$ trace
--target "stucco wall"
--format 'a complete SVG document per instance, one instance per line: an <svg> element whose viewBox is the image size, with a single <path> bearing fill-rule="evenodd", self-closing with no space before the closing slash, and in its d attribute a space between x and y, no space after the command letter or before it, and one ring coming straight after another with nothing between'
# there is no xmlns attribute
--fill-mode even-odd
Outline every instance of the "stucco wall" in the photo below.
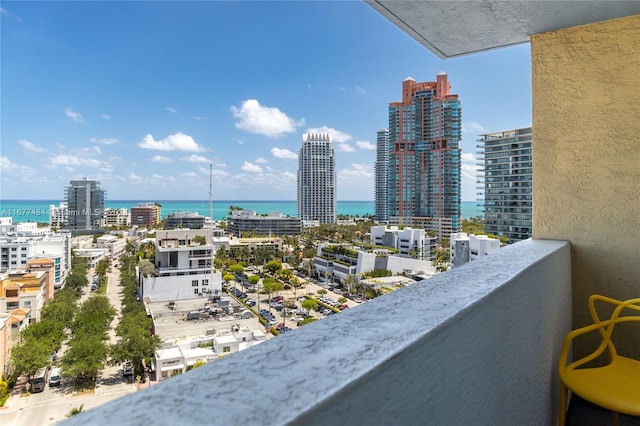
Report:
<svg viewBox="0 0 640 426"><path fill-rule="evenodd" d="M540 239L569 239L572 246L572 273L574 328L591 322L587 308L588 295L596 293L623 299L640 296L640 15L532 36L533 144L533 237ZM636 337L634 349L630 338L623 339L632 353L640 351ZM578 354L586 348L577 348Z"/></svg>

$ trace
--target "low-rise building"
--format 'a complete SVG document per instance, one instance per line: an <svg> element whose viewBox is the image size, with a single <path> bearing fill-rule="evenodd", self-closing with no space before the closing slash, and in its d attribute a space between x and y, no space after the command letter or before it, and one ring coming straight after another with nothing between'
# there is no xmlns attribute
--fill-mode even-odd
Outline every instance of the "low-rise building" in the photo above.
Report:
<svg viewBox="0 0 640 426"><path fill-rule="evenodd" d="M40 311L47 300L48 271L38 271L36 272L18 272L6 274L0 279L0 313L10 313L17 309L22 309L29 313L29 322L37 322L40 318Z"/></svg>
<svg viewBox="0 0 640 426"><path fill-rule="evenodd" d="M161 206L156 203L148 202L150 203L139 203L137 206L131 207L131 225L143 226L149 228L156 226L161 221Z"/></svg>
<svg viewBox="0 0 640 426"><path fill-rule="evenodd" d="M162 348L154 353L154 365L158 380L162 380L177 374L184 373L197 362L210 362L260 343L267 339L262 326L254 315L247 317L242 316L243 310L237 301L223 296L214 303L211 298L200 298L167 302L154 302L144 299L147 310L153 321L155 333L162 341Z"/></svg>
<svg viewBox="0 0 640 426"><path fill-rule="evenodd" d="M96 244L98 249L107 249L111 257L116 257L121 255L124 250L126 246L127 242L126 238L123 238L112 235L104 235L97 238Z"/></svg>
<svg viewBox="0 0 640 426"><path fill-rule="evenodd" d="M118 227L127 226L131 226L131 216L127 208L123 208L115 209L107 208L104 212L104 226Z"/></svg>
<svg viewBox="0 0 640 426"><path fill-rule="evenodd" d="M10 375L9 374L11 346L11 315L7 313L0 313L0 374Z"/></svg>
<svg viewBox="0 0 640 426"><path fill-rule="evenodd" d="M173 230L157 230L155 241L155 272L151 274L139 274L141 297L145 297L152 301L172 301L205 296L209 294L218 295L222 290L222 273L214 269L213 263L214 255L214 249L210 230L204 229L177 229Z"/></svg>
<svg viewBox="0 0 640 426"><path fill-rule="evenodd" d="M176 212L171 214L166 218L165 225L165 229L169 230L174 229L199 229L203 228L206 218L196 212Z"/></svg>
<svg viewBox="0 0 640 426"><path fill-rule="evenodd" d="M370 232L372 245L379 246L389 247L397 250L400 257L410 257L423 260L433 261L436 244L436 238L431 236L423 229L416 229L409 227L400 228L397 226L387 226L382 225L378 226L372 226Z"/></svg>
<svg viewBox="0 0 640 426"><path fill-rule="evenodd" d="M227 231L231 234L237 237L248 236L293 236L300 235L301 231L301 221L298 217L283 216L281 212L272 212L266 216L258 215L254 210L233 210L228 219Z"/></svg>
<svg viewBox="0 0 640 426"><path fill-rule="evenodd" d="M494 238L490 238L486 235L468 235L463 232L458 233L452 233L450 237L450 263L452 267L457 267L481 257L489 254L499 249L501 245L500 241Z"/></svg>
<svg viewBox="0 0 640 426"><path fill-rule="evenodd" d="M0 271L7 271L11 272L15 271L24 270L27 266L28 260L44 258L54 260L54 284L56 288L61 287L71 268L71 235L67 232L54 233L50 232L44 235L28 235L11 232L0 236Z"/></svg>
<svg viewBox="0 0 640 426"><path fill-rule="evenodd" d="M436 273L431 261L398 256L393 251L385 249L377 249L370 251L366 251L345 245L319 245L313 261L318 280L334 283L343 283L349 275L359 277L364 273L376 270L387 270L396 275L407 272L425 277L430 276Z"/></svg>

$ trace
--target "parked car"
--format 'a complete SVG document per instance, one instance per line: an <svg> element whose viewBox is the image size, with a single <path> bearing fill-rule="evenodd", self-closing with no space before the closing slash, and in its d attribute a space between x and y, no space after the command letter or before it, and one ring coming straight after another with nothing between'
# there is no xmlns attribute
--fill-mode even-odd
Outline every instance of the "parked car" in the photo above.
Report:
<svg viewBox="0 0 640 426"><path fill-rule="evenodd" d="M133 374L133 370L132 366L131 361L127 360L123 362L123 376L132 376Z"/></svg>
<svg viewBox="0 0 640 426"><path fill-rule="evenodd" d="M248 306L254 306L256 305L256 301L252 298L248 298L245 302Z"/></svg>
<svg viewBox="0 0 640 426"><path fill-rule="evenodd" d="M271 299L273 300L271 301L280 302L284 301L284 297L282 296L275 296Z"/></svg>
<svg viewBox="0 0 640 426"><path fill-rule="evenodd" d="M61 384L61 379L60 375L61 369L57 367L52 367L49 381L49 385L50 387L55 386L60 386Z"/></svg>

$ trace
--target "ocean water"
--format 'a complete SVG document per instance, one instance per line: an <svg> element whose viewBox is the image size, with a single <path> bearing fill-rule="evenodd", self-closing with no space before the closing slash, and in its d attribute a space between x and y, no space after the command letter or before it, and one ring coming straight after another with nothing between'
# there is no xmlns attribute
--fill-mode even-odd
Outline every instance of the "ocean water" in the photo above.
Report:
<svg viewBox="0 0 640 426"><path fill-rule="evenodd" d="M12 217L14 222L49 222L49 205L59 206L61 200L0 200L0 217ZM278 211L290 216L297 216L297 201L260 201L238 200L213 200L213 216L215 220L221 220L227 217L230 205L240 207L246 210L253 210L260 214ZM107 200L105 203L107 208L131 208L142 202L158 202L162 207L161 213L163 218L174 212L196 212L205 216L209 216L209 200ZM374 215L375 211L375 205L373 201L337 201L337 211L339 215L363 216L367 214ZM478 205L477 201L462 201L461 206L461 214L463 218L483 216L483 207Z"/></svg>

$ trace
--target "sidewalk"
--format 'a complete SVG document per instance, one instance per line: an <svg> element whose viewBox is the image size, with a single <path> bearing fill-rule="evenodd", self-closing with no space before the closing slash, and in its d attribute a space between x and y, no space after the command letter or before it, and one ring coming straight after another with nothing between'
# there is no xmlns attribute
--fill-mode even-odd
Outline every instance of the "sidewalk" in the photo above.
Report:
<svg viewBox="0 0 640 426"><path fill-rule="evenodd" d="M29 402L31 398L31 393L24 393L23 397L23 392L26 388L27 381L25 377L21 376L18 380L5 404L0 408L0 413L5 412L9 412L18 411L24 408Z"/></svg>

